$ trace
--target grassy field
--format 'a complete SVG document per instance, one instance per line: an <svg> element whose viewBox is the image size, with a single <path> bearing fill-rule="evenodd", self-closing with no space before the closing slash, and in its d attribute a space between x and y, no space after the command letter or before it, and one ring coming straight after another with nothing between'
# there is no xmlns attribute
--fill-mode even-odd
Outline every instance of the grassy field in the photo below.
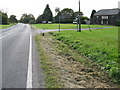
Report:
<svg viewBox="0 0 120 90"><path fill-rule="evenodd" d="M101 66L101 70L102 69L108 73L110 75L108 76L112 78L116 81L114 82L120 82L120 63L119 65L120 61L118 59L118 28L112 28L110 29L106 29L91 31L93 32L87 31L78 32L74 31L61 31L60 33L58 32L52 32L51 34L58 40L65 43L67 45L78 53L83 56L94 61L95 62L96 62Z"/></svg>
<svg viewBox="0 0 120 90"><path fill-rule="evenodd" d="M59 24L32 24L37 27L37 28L42 29L44 28L44 29L58 29ZM77 27L76 24L60 24L61 27L61 29L76 29ZM106 26L106 25L90 25L91 28L99 28L99 27L111 27L111 26ZM81 25L82 28L88 28L88 25L84 25L84 24ZM113 27L113 26L112 27Z"/></svg>
<svg viewBox="0 0 120 90"><path fill-rule="evenodd" d="M0 25L0 29L4 29L10 27L14 25L16 25L16 23L12 23L14 24L4 25Z"/></svg>

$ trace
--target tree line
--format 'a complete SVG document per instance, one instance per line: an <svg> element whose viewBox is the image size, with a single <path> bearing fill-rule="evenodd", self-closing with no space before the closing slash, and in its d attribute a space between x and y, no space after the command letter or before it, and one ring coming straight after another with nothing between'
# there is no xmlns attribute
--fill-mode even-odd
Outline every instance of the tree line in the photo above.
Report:
<svg viewBox="0 0 120 90"><path fill-rule="evenodd" d="M68 8L64 8L64 9L60 11L60 9L58 8L55 9L56 14L54 18L53 15L53 14L48 4L47 4L44 10L43 14L38 16L36 20L33 14L26 14L26 13L21 16L20 20L17 20L15 15L11 15L9 19L7 13L0 11L0 24L4 24L15 23L19 22L22 23L27 23L32 24L39 23L43 23L43 22L47 23L49 22L58 23L60 19L61 24L62 23L73 23L73 21L77 22L77 19L79 15L79 12L74 12L72 9ZM84 24L85 22L85 20L89 20L89 18L85 16L84 16L83 12L80 12L81 16L81 23Z"/></svg>
<svg viewBox="0 0 120 90"><path fill-rule="evenodd" d="M0 24L4 24L2 25L12 23L18 23L18 20L17 20L15 15L11 15L9 19L8 16L6 12L0 11Z"/></svg>

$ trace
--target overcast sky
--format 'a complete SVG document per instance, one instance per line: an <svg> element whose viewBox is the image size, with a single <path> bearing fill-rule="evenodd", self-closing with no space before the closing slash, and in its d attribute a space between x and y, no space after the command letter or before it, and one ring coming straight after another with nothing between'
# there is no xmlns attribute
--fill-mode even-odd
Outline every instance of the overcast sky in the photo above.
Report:
<svg viewBox="0 0 120 90"><path fill-rule="evenodd" d="M55 14L55 7L59 7L62 11L63 8L70 8L74 10L74 11L78 11L79 10L78 5L78 0L0 0L0 9L3 9L5 12L6 10L9 16L12 15L16 15L18 20L19 18L20 20L20 18L24 12L25 13L30 14L30 13L34 15L35 17L36 18L43 13L44 10L46 6L46 4L49 4L50 6L51 11L52 10L54 16ZM91 13L92 10L95 9L97 11L101 9L105 9L118 8L118 3L120 0L80 0L81 2L81 10L84 14L84 16L86 16L90 17Z"/></svg>

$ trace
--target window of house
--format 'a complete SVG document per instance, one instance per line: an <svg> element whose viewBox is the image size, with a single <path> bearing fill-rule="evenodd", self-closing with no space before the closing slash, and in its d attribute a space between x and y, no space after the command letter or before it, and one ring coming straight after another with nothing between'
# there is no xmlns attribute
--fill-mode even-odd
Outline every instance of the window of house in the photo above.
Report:
<svg viewBox="0 0 120 90"><path fill-rule="evenodd" d="M112 18L114 18L114 15L112 15Z"/></svg>
<svg viewBox="0 0 120 90"><path fill-rule="evenodd" d="M99 16L95 16L98 18L99 18Z"/></svg>
<svg viewBox="0 0 120 90"><path fill-rule="evenodd" d="M102 19L108 19L108 16L102 16Z"/></svg>

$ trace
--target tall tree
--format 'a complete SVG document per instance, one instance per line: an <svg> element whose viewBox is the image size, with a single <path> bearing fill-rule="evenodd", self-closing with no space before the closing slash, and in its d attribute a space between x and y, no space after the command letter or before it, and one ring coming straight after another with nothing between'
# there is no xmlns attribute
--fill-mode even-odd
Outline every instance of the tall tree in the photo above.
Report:
<svg viewBox="0 0 120 90"><path fill-rule="evenodd" d="M9 24L8 16L7 13L5 13L1 11L0 12L0 24Z"/></svg>
<svg viewBox="0 0 120 90"><path fill-rule="evenodd" d="M42 15L42 20L45 21L52 21L53 19L53 15L51 10L48 4L47 4L45 9Z"/></svg>
<svg viewBox="0 0 120 90"><path fill-rule="evenodd" d="M9 19L9 22L12 23L17 23L19 21L17 20L15 15L11 15Z"/></svg>
<svg viewBox="0 0 120 90"><path fill-rule="evenodd" d="M36 18L36 23L42 23L42 15L39 15L37 19Z"/></svg>
<svg viewBox="0 0 120 90"><path fill-rule="evenodd" d="M92 12L90 18L90 24L92 24L94 23L93 20L94 22L93 17L96 12L96 10L92 10Z"/></svg>
<svg viewBox="0 0 120 90"><path fill-rule="evenodd" d="M90 17L91 19L96 12L96 10L92 10L92 12Z"/></svg>

